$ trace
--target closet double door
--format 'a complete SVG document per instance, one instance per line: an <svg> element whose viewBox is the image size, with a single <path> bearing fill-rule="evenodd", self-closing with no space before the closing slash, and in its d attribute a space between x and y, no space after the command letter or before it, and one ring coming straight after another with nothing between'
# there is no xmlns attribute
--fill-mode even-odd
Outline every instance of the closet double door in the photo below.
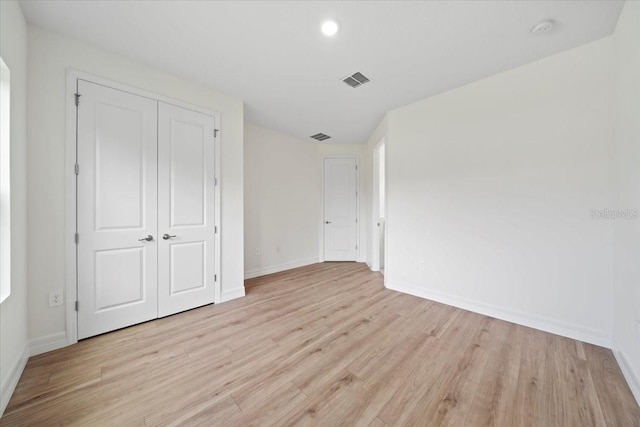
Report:
<svg viewBox="0 0 640 427"><path fill-rule="evenodd" d="M214 141L215 117L83 80L78 80L79 104L77 108L77 219L78 339L85 338L214 302Z"/></svg>

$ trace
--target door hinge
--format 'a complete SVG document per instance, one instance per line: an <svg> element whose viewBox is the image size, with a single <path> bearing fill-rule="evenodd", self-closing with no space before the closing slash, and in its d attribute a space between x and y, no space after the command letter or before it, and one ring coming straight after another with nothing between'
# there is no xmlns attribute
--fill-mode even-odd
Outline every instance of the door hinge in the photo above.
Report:
<svg viewBox="0 0 640 427"><path fill-rule="evenodd" d="M74 94L75 98L75 105L78 106L79 106L79 100L81 96L81 94L77 93Z"/></svg>
<svg viewBox="0 0 640 427"><path fill-rule="evenodd" d="M220 129L214 129L214 138L217 137L219 130Z"/></svg>
<svg viewBox="0 0 640 427"><path fill-rule="evenodd" d="M217 234L217 226L214 226L214 234Z"/></svg>
<svg viewBox="0 0 640 427"><path fill-rule="evenodd" d="M79 301L75 301L75 310L76 312L79 311Z"/></svg>
<svg viewBox="0 0 640 427"><path fill-rule="evenodd" d="M356 245L356 251L358 249L358 245Z"/></svg>
<svg viewBox="0 0 640 427"><path fill-rule="evenodd" d="M356 217L355 222L358 223L358 219Z"/></svg>
<svg viewBox="0 0 640 427"><path fill-rule="evenodd" d="M218 177L214 178L214 186L217 186L218 185L218 181L217 178Z"/></svg>
<svg viewBox="0 0 640 427"><path fill-rule="evenodd" d="M79 164L76 163L74 166L74 171L75 175L79 175Z"/></svg>
<svg viewBox="0 0 640 427"><path fill-rule="evenodd" d="M215 274L214 277L214 282L217 282L217 274Z"/></svg>
<svg viewBox="0 0 640 427"><path fill-rule="evenodd" d="M75 233L74 238L74 240L75 244L79 244L79 233Z"/></svg>
<svg viewBox="0 0 640 427"><path fill-rule="evenodd" d="M358 166L356 164L355 169L358 170Z"/></svg>

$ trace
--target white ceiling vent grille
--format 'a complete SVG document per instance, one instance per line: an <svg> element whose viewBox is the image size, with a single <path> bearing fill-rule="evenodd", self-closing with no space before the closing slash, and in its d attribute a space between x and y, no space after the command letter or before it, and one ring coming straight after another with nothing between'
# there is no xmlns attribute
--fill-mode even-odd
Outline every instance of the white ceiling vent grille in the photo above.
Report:
<svg viewBox="0 0 640 427"><path fill-rule="evenodd" d="M319 141L323 141L331 138L331 137L323 133L318 133L310 137Z"/></svg>
<svg viewBox="0 0 640 427"><path fill-rule="evenodd" d="M365 76L360 72L357 72L347 77L342 80L342 81L352 88L355 88L360 86L370 81L370 79Z"/></svg>

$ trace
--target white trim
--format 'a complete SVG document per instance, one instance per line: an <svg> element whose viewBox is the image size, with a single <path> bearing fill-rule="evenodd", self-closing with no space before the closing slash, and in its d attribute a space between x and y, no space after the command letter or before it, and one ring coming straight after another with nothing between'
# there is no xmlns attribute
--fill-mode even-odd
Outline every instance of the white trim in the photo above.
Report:
<svg viewBox="0 0 640 427"><path fill-rule="evenodd" d="M0 100L0 194L2 201L0 204L0 304L10 296L11 292L11 192L11 134L10 130L11 118L11 96L10 71L4 61L0 57L0 85L2 93Z"/></svg>
<svg viewBox="0 0 640 427"><path fill-rule="evenodd" d="M578 325L534 315L523 312L467 299L438 291L426 289L409 283L401 283L395 280L389 280L384 285L389 289L394 290L456 307L510 322L574 339L604 347L611 348L611 337L605 335L598 331Z"/></svg>
<svg viewBox="0 0 640 427"><path fill-rule="evenodd" d="M72 77L72 80L81 79L89 82L148 98L152 100L162 102L208 115L216 116L216 124L219 124L220 114L210 109L181 101L177 99L150 92L133 86L119 83L109 79L70 68L67 68L67 75Z"/></svg>
<svg viewBox="0 0 640 427"><path fill-rule="evenodd" d="M14 364L9 371L7 376L4 380L0 387L0 418L4 412L17 385L27 363L29 358L29 346L26 342L22 350Z"/></svg>
<svg viewBox="0 0 640 427"><path fill-rule="evenodd" d="M357 169L356 174L356 189L357 193L356 202L357 234L356 238L357 246L356 256L354 262L362 262L359 254L364 253L362 246L364 246L360 240L360 234L361 221L360 212L360 199L361 195L360 180L360 155L323 155L321 159L321 201L320 205L321 209L320 216L321 220L320 225L319 254L319 262L325 262L325 234L324 230L325 212L325 195L324 180L325 182L324 171L325 159L355 159Z"/></svg>
<svg viewBox="0 0 640 427"><path fill-rule="evenodd" d="M613 352L617 362L629 386L629 387L637 402L640 406L640 379L633 370L626 357L622 352L618 350L614 350Z"/></svg>
<svg viewBox="0 0 640 427"><path fill-rule="evenodd" d="M380 271L380 261L379 234L378 223L380 216L378 211L380 194L380 177L379 158L380 148L386 143L385 138L382 138L378 144L372 149L372 189L371 212L372 223L371 236L371 240L372 256L370 268L373 271ZM384 253L386 258L386 225L385 228L385 251ZM385 181L386 179L386 152L385 154ZM384 217L386 222L386 202ZM386 181L385 183L385 194L386 192Z"/></svg>
<svg viewBox="0 0 640 427"><path fill-rule="evenodd" d="M75 309L75 303L77 296L76 244L74 238L76 230L76 177L73 171L77 156L76 147L76 121L75 94L77 90L77 82L78 74L68 69L67 74L66 107L66 132L65 155L65 276L66 290L65 301L67 346L77 342L77 313Z"/></svg>
<svg viewBox="0 0 640 427"><path fill-rule="evenodd" d="M221 302L226 302L235 299L243 297L246 295L244 286L240 288L223 291L221 294Z"/></svg>
<svg viewBox="0 0 640 427"><path fill-rule="evenodd" d="M222 184L221 177L221 154L220 150L222 134L221 130L221 119L220 114L215 113L215 125L218 132L215 132L214 139L214 176L217 183L214 187L214 226L217 227L217 233L214 234L214 274L217 274L217 280L214 284L214 303L218 303L222 302L221 293L222 274L221 267L221 236L222 232L221 221L221 205L222 201L221 194L221 188Z"/></svg>
<svg viewBox="0 0 640 427"><path fill-rule="evenodd" d="M97 76L68 68L67 73L66 108L65 178L65 261L66 303L66 345L77 343L77 314L74 303L77 299L76 243L74 239L76 231L76 177L74 170L77 155L76 148L76 119L75 93L77 93L77 80L80 79L130 93L198 112L215 117L215 126L219 131L215 139L215 177L219 184L214 187L215 211L214 225L218 227L218 233L214 237L214 272L218 279L214 284L214 303L225 301L221 291L222 274L221 267L221 235L222 231L221 222L221 159L220 155L221 125L221 114L208 109L171 98L119 83Z"/></svg>
<svg viewBox="0 0 640 427"><path fill-rule="evenodd" d="M67 346L67 336L66 332L62 331L47 335L42 337L31 339L29 343L30 345L30 352L31 356L37 355L62 348Z"/></svg>
<svg viewBox="0 0 640 427"><path fill-rule="evenodd" d="M264 267L259 268L245 271L245 280L266 275L288 270L305 266L315 264L320 262L318 257L313 257L309 258L295 261L272 266Z"/></svg>

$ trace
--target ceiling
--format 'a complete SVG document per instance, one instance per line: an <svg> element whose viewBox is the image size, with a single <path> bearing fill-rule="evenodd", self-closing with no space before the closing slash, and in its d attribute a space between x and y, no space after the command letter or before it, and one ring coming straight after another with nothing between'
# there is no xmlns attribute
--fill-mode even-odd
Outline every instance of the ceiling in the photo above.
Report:
<svg viewBox="0 0 640 427"><path fill-rule="evenodd" d="M216 1L22 1L22 8L29 23L77 38L243 99L247 121L294 135L315 143L309 136L321 132L333 137L323 143L363 143L389 110L603 37L613 33L623 1L501 1L495 1ZM358 71L363 73L372 81L358 88L348 87L341 79ZM341 25L338 34L330 39L320 33L321 23L330 17ZM529 30L543 19L552 19L557 23L550 33L533 36Z"/></svg>

